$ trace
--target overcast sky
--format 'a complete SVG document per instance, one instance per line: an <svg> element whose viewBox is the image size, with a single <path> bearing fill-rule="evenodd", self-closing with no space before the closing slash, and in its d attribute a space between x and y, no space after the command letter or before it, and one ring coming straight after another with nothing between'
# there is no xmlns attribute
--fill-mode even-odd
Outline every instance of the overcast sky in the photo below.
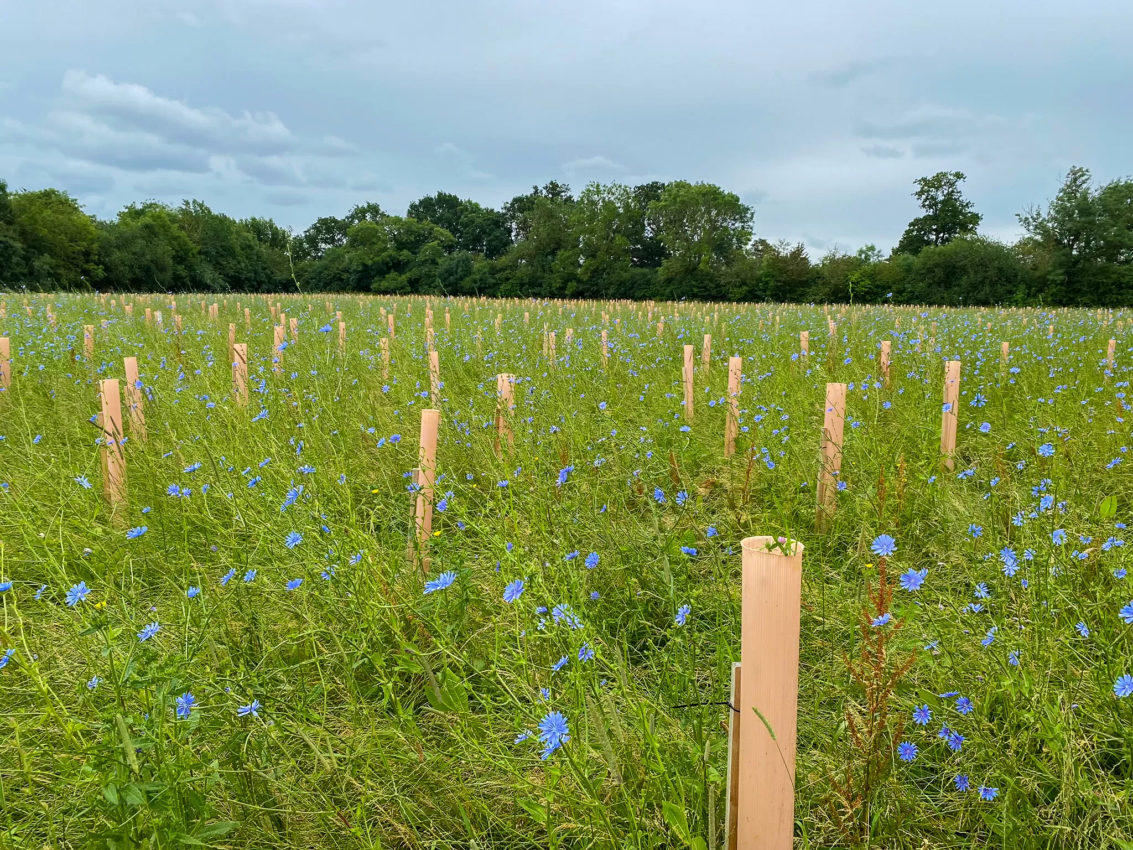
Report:
<svg viewBox="0 0 1133 850"><path fill-rule="evenodd" d="M912 180L940 170L961 170L989 234L1008 239L1017 233L1016 211L1051 198L1070 165L1088 166L1103 181L1133 173L1133 2L1123 0L607 0L0 0L0 176L14 189L52 186L69 190L94 214L107 218L131 200L197 198L234 217L265 215L301 230L319 215L341 215L356 203L374 200L397 214L419 196L442 189L494 206L551 178L571 183L684 179L718 183L754 206L757 235L805 241L816 254L831 247L892 246L916 211Z"/></svg>

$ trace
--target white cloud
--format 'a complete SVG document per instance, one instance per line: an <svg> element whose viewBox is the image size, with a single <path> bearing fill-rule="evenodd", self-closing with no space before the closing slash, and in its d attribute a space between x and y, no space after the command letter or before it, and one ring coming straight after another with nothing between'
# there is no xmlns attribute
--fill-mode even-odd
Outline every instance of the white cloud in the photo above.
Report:
<svg viewBox="0 0 1133 850"><path fill-rule="evenodd" d="M604 170L621 170L622 166L602 155L596 155L594 156L574 159L562 165L563 170L569 172Z"/></svg>

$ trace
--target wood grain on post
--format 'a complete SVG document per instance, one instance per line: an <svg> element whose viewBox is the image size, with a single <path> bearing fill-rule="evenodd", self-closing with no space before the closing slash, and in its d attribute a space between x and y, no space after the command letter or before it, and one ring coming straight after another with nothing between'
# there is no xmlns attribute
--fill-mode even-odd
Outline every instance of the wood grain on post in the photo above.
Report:
<svg viewBox="0 0 1133 850"><path fill-rule="evenodd" d="M683 348L684 405L684 418L692 422L694 410L694 385L693 381L694 365L694 347L686 344Z"/></svg>
<svg viewBox="0 0 1133 850"><path fill-rule="evenodd" d="M705 334L703 339L702 356L701 361L702 369L706 374L709 370L711 357L712 339L712 334Z"/></svg>
<svg viewBox="0 0 1133 850"><path fill-rule="evenodd" d="M94 348L94 325L84 325L84 355L88 360L93 360Z"/></svg>
<svg viewBox="0 0 1133 850"><path fill-rule="evenodd" d="M298 339L297 318L291 317L289 320L290 333L293 343L297 343Z"/></svg>
<svg viewBox="0 0 1133 850"><path fill-rule="evenodd" d="M843 383L828 383L825 402L817 501L816 525L819 529L823 529L836 508L837 482L841 464L844 430L847 385Z"/></svg>
<svg viewBox="0 0 1133 850"><path fill-rule="evenodd" d="M552 368L554 369L556 352L556 334L554 331L550 331L548 335L548 356L549 356Z"/></svg>
<svg viewBox="0 0 1133 850"><path fill-rule="evenodd" d="M739 777L741 729L741 716L738 707L742 686L742 664L734 661L732 668L730 704L733 708L728 725L728 752L726 782L727 792L725 818L725 850L737 850L737 837Z"/></svg>
<svg viewBox="0 0 1133 850"><path fill-rule="evenodd" d="M604 328L601 332L600 343L600 351L602 359L602 365L605 370L608 366L608 333Z"/></svg>
<svg viewBox="0 0 1133 850"><path fill-rule="evenodd" d="M250 308L244 308L244 315L246 327L250 328L251 325Z"/></svg>
<svg viewBox="0 0 1133 850"><path fill-rule="evenodd" d="M439 353L434 349L429 352L430 397L433 404L436 405L440 403L440 384L439 361Z"/></svg>
<svg viewBox="0 0 1133 850"><path fill-rule="evenodd" d="M230 364L234 358L234 348L236 336L236 327L235 323L229 323L228 343L229 359Z"/></svg>
<svg viewBox="0 0 1133 850"><path fill-rule="evenodd" d="M428 563L425 551L425 545L431 536L432 528L433 497L436 472L436 458L439 417L439 411L435 409L423 409L421 415L421 426L419 448L419 482L415 514L415 522L418 548L421 552L423 560L423 568L428 572Z"/></svg>
<svg viewBox="0 0 1133 850"><path fill-rule="evenodd" d="M247 381L248 365L248 352L246 343L234 343L233 348L233 382L236 401L238 405L247 405L249 398Z"/></svg>
<svg viewBox="0 0 1133 850"><path fill-rule="evenodd" d="M510 423L510 413L513 403L513 391L514 375L500 373L497 377L497 432L496 449L498 453L505 438L510 447L513 443L513 435Z"/></svg>
<svg viewBox="0 0 1133 850"><path fill-rule="evenodd" d="M103 434L104 495L113 508L126 503L126 474L124 454L122 446L123 434L120 388L118 379L100 380L101 408L101 423Z"/></svg>
<svg viewBox="0 0 1133 850"><path fill-rule="evenodd" d="M281 324L273 326L273 372L279 374L282 370L283 351L284 337L284 326Z"/></svg>
<svg viewBox="0 0 1133 850"><path fill-rule="evenodd" d="M382 362L382 380L388 380L389 374L390 359L389 338L383 336L380 340L380 346Z"/></svg>
<svg viewBox="0 0 1133 850"><path fill-rule="evenodd" d="M1006 340L1001 343L1001 362L1006 363L1008 359L1009 351L1009 344Z"/></svg>
<svg viewBox="0 0 1133 850"><path fill-rule="evenodd" d="M392 313L387 316L388 329L388 333L389 339L395 339L395 318Z"/></svg>
<svg viewBox="0 0 1133 850"><path fill-rule="evenodd" d="M345 356L346 352L346 327L345 323L340 321L338 324L339 336L339 351L340 355Z"/></svg>
<svg viewBox="0 0 1133 850"><path fill-rule="evenodd" d="M739 744L736 844L737 850L791 850L794 830L794 798L802 560L804 546L797 542L783 541L781 550L768 548L776 544L775 537L752 537L742 540L741 662L743 671L739 702L742 731Z"/></svg>
<svg viewBox="0 0 1133 850"><path fill-rule="evenodd" d="M126 384L126 397L132 437L144 442L147 436L144 413L144 397L141 389L136 357L125 357L124 362L124 368Z"/></svg>
<svg viewBox="0 0 1133 850"><path fill-rule="evenodd" d="M799 336L800 344L800 355L805 356L809 354L809 331L802 331Z"/></svg>
<svg viewBox="0 0 1133 850"><path fill-rule="evenodd" d="M728 388L727 393L728 399L725 429L725 456L730 458L735 451L735 442L738 431L738 418L739 412L738 401L742 386L742 357L732 355L729 359L728 370Z"/></svg>
<svg viewBox="0 0 1133 850"><path fill-rule="evenodd" d="M880 369L887 387L889 385L890 377L890 363L891 341L885 340L881 342L880 363Z"/></svg>
<svg viewBox="0 0 1133 850"><path fill-rule="evenodd" d="M1111 338L1108 342L1107 353L1107 371L1112 372L1114 367L1115 353L1116 340Z"/></svg>
<svg viewBox="0 0 1133 850"><path fill-rule="evenodd" d="M954 470L954 462L953 457L956 445L958 418L958 405L961 365L961 361L947 361L944 388L944 399L941 430L941 451L945 468L950 471Z"/></svg>
<svg viewBox="0 0 1133 850"><path fill-rule="evenodd" d="M8 337L0 337L0 388L8 389L11 385L10 341Z"/></svg>

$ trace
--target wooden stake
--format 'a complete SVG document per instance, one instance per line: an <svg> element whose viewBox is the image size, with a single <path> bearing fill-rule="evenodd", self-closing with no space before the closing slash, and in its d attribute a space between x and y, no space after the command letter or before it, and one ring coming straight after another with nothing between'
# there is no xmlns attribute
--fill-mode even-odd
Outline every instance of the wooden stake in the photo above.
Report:
<svg viewBox="0 0 1133 850"><path fill-rule="evenodd" d="M340 355L345 356L346 352L346 327L345 323L340 321L338 325L339 335L339 351Z"/></svg>
<svg viewBox="0 0 1133 850"><path fill-rule="evenodd" d="M497 411L497 431L496 450L499 454L502 442L505 438L509 446L513 445L513 436L510 424L510 411L513 405L513 391L514 375L500 373L497 377L497 394L498 398Z"/></svg>
<svg viewBox="0 0 1133 850"><path fill-rule="evenodd" d="M119 381L115 379L100 380L103 443L104 494L111 507L115 508L126 503L126 473L124 455L122 447L123 433L121 410L121 401Z"/></svg>
<svg viewBox="0 0 1133 850"><path fill-rule="evenodd" d="M692 421L694 409L694 385L693 381L694 363L694 347L690 345L684 345L683 351L684 393L684 415L686 420Z"/></svg>
<svg viewBox="0 0 1133 850"><path fill-rule="evenodd" d="M94 350L94 325L84 325L84 354L88 361L93 360Z"/></svg>
<svg viewBox="0 0 1133 850"><path fill-rule="evenodd" d="M738 838L737 830L741 727L741 716L737 708L730 715L728 726L728 753L726 783L727 790L725 828L725 850L736 850ZM732 665L731 691L730 706L738 706L742 687L742 664L735 661Z"/></svg>
<svg viewBox="0 0 1133 850"><path fill-rule="evenodd" d="M8 337L0 337L0 388L7 389L11 387L11 371L10 348L10 341Z"/></svg>
<svg viewBox="0 0 1133 850"><path fill-rule="evenodd" d="M608 369L608 337L607 332L604 328L601 332L601 342L600 353L601 353L603 369Z"/></svg>
<svg viewBox="0 0 1133 850"><path fill-rule="evenodd" d="M395 339L395 318L392 313L387 316L388 324L388 333L389 339Z"/></svg>
<svg viewBox="0 0 1133 850"><path fill-rule="evenodd" d="M735 442L738 431L738 400L742 386L742 357L733 356L729 358L728 371L728 398L727 417L725 427L725 457L731 457L735 451Z"/></svg>
<svg viewBox="0 0 1133 850"><path fill-rule="evenodd" d="M389 374L390 359L389 340L388 336L380 339L380 346L382 362L382 377L383 381L388 380Z"/></svg>
<svg viewBox="0 0 1133 850"><path fill-rule="evenodd" d="M229 323L228 345L229 357L229 363L233 362L234 358L234 349L236 334L236 327L235 323Z"/></svg>
<svg viewBox="0 0 1133 850"><path fill-rule="evenodd" d="M1009 351L1009 344L1006 340L1001 343L1001 362L1006 363L1008 359Z"/></svg>
<svg viewBox="0 0 1133 850"><path fill-rule="evenodd" d="M247 383L248 361L247 343L234 343L233 348L233 378L234 390L237 404L244 405L248 404L249 396Z"/></svg>
<svg viewBox="0 0 1133 850"><path fill-rule="evenodd" d="M953 456L955 452L956 444L958 420L958 405L961 365L961 361L947 361L944 388L944 400L941 430L941 450L945 468L950 471L954 470Z"/></svg>
<svg viewBox="0 0 1133 850"><path fill-rule="evenodd" d="M891 341L885 340L881 342L880 363L880 369L887 387L889 386L890 380L890 363Z"/></svg>
<svg viewBox="0 0 1133 850"><path fill-rule="evenodd" d="M436 471L436 458L439 416L439 411L435 409L423 409L421 416L421 426L419 448L419 485L415 515L418 548L422 556L422 564L424 571L428 571L428 558L424 548L431 535L432 529L433 495Z"/></svg>
<svg viewBox="0 0 1133 850"><path fill-rule="evenodd" d="M749 537L742 541L741 663L743 672L738 703L742 731L739 743L736 850L791 850L794 830L794 799L801 595L803 544L767 537Z"/></svg>
<svg viewBox="0 0 1133 850"><path fill-rule="evenodd" d="M147 435L144 413L144 397L141 389L136 357L128 357L123 360L126 384L126 397L132 436L140 441L145 442Z"/></svg>
<svg viewBox="0 0 1133 850"><path fill-rule="evenodd" d="M290 332L293 343L297 343L298 339L297 322L297 318L291 317L289 321Z"/></svg>
<svg viewBox="0 0 1133 850"><path fill-rule="evenodd" d="M435 349L429 352L430 386L430 400L435 405L439 405L440 401L440 391L439 354Z"/></svg>
<svg viewBox="0 0 1133 850"><path fill-rule="evenodd" d="M703 339L702 356L702 369L704 373L708 373L710 365L712 341L712 334L705 334Z"/></svg>
<svg viewBox="0 0 1133 850"><path fill-rule="evenodd" d="M1114 367L1116 339L1111 339L1108 341L1107 354L1107 371L1112 372Z"/></svg>
<svg viewBox="0 0 1133 850"><path fill-rule="evenodd" d="M278 374L282 372L282 368L284 337L284 326L280 324L273 327L273 372Z"/></svg>
<svg viewBox="0 0 1133 850"><path fill-rule="evenodd" d="M841 463L844 428L847 385L840 383L828 383L826 393L817 500L816 526L821 530L825 528L836 507L837 481Z"/></svg>
<svg viewBox="0 0 1133 850"><path fill-rule="evenodd" d="M809 353L809 331L802 331L799 336L800 342L800 356L807 356Z"/></svg>

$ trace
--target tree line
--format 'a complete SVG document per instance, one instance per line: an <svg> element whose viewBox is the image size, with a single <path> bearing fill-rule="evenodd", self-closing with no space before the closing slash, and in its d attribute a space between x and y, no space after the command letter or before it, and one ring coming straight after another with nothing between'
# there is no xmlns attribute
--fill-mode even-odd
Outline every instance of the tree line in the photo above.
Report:
<svg viewBox="0 0 1133 850"><path fill-rule="evenodd" d="M852 253L836 249L814 259L803 245L755 237L752 208L717 185L679 181L632 185L591 183L575 196L568 185L554 181L511 199L498 210L441 191L412 202L404 215L389 214L374 202L357 206L341 217L323 217L296 235L267 218L233 219L195 200L172 206L153 201L127 206L111 221L87 215L74 197L56 189L11 192L0 180L0 288L8 290L334 292L569 298L945 304L949 305L1133 306L1133 178L1097 184L1087 169L1074 167L1046 207L1032 206L1017 216L1024 235L1012 245L979 234L982 217L962 194L963 172L943 172L917 180L914 196L921 209L888 256L869 244Z"/></svg>

